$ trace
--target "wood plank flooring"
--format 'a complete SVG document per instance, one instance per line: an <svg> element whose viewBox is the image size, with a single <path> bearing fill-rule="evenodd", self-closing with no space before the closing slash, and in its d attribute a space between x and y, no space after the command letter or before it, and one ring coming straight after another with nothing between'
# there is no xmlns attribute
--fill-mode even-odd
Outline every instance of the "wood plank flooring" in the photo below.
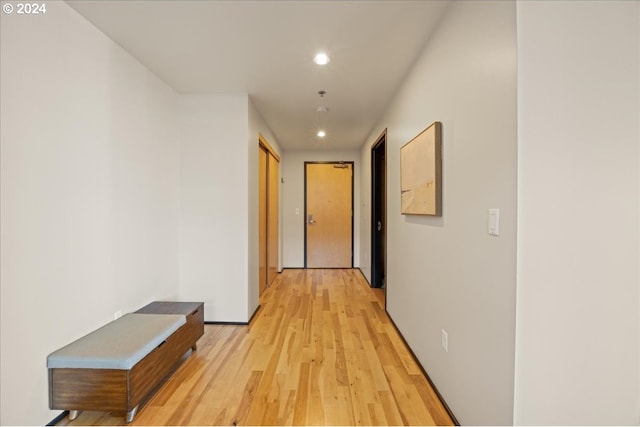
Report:
<svg viewBox="0 0 640 427"><path fill-rule="evenodd" d="M261 296L261 308L249 326L205 325L205 334L198 342L198 350L189 356L140 411L131 425L453 425L452 421L387 316L380 295L370 288L358 270L296 270L286 269ZM85 412L72 422L65 419L57 425L120 425L124 423L123 415L104 412Z"/></svg>

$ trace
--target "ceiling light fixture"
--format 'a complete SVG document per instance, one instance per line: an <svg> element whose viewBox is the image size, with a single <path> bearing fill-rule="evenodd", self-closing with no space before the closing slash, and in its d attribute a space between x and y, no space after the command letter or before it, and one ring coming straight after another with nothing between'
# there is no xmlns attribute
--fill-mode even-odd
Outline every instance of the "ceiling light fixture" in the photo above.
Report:
<svg viewBox="0 0 640 427"><path fill-rule="evenodd" d="M313 60L317 65L325 65L330 62L330 59L326 53L321 53L323 52L316 54Z"/></svg>
<svg viewBox="0 0 640 427"><path fill-rule="evenodd" d="M321 138L325 137L326 135L325 131L321 130L319 132L318 130L317 136Z"/></svg>

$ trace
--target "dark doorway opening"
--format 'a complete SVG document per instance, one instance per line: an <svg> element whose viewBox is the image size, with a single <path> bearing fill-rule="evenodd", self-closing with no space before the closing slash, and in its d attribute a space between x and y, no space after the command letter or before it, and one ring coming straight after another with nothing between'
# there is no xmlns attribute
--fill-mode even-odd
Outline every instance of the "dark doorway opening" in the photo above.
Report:
<svg viewBox="0 0 640 427"><path fill-rule="evenodd" d="M372 277L371 286L375 288L386 288L386 188L386 128L373 145L371 153L372 212L371 217L371 275Z"/></svg>

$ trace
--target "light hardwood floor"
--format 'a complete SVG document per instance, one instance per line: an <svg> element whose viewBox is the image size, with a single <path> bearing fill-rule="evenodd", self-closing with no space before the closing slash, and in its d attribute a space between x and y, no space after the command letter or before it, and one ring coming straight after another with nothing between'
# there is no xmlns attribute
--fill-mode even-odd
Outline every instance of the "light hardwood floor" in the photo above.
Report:
<svg viewBox="0 0 640 427"><path fill-rule="evenodd" d="M370 288L358 270L296 270L286 269L263 294L260 309L249 326L205 325L205 334L198 342L198 348L170 377L136 416L133 425L453 425L452 421L393 326L383 307L383 299ZM65 419L58 425L119 425L125 422L121 414L85 412L72 422Z"/></svg>

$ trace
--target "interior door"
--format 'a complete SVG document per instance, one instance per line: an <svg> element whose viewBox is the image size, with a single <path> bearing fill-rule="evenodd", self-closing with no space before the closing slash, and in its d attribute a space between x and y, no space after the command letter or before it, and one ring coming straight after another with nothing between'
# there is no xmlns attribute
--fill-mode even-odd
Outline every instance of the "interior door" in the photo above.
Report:
<svg viewBox="0 0 640 427"><path fill-rule="evenodd" d="M259 188L259 268L258 277L260 295L272 283L278 273L279 235L279 157L264 138L260 134L259 143L259 156L258 160Z"/></svg>
<svg viewBox="0 0 640 427"><path fill-rule="evenodd" d="M278 193L279 185L279 162L274 156L269 154L267 157L268 161L268 169L267 173L268 179L268 184L267 223L267 285L271 285L278 273L278 238L279 232L278 228L279 206L279 197Z"/></svg>
<svg viewBox="0 0 640 427"><path fill-rule="evenodd" d="M305 266L309 268L351 268L353 264L353 162L316 163L306 162L305 167L305 197L306 201L305 210Z"/></svg>
<svg viewBox="0 0 640 427"><path fill-rule="evenodd" d="M386 130L379 138L374 145L371 153L372 201L371 230L371 247L372 251L371 262L371 287L381 288L385 287L386 277Z"/></svg>
<svg viewBox="0 0 640 427"><path fill-rule="evenodd" d="M261 295L267 285L267 247L268 243L267 238L267 196L268 184L267 179L268 155L265 149L260 146L259 149L259 276L259 292Z"/></svg>

